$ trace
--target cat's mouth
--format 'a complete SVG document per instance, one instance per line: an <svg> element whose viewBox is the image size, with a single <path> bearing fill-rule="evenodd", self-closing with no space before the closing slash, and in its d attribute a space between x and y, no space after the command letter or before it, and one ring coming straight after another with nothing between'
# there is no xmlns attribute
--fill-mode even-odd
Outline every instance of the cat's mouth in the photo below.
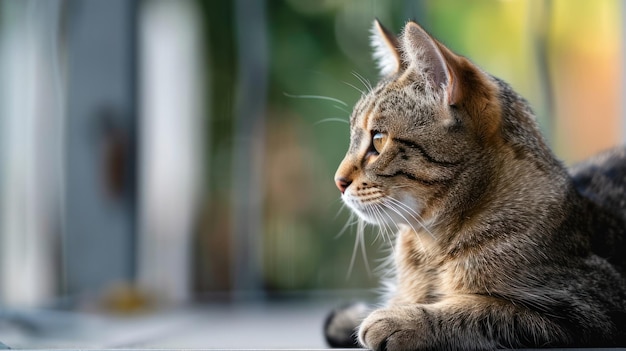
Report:
<svg viewBox="0 0 626 351"><path fill-rule="evenodd" d="M389 221L386 219L380 204L380 200L375 200L369 199L365 201L357 196L352 195L349 193L344 193L342 197L343 202L355 213L363 220L369 223L377 225L383 225ZM382 196L378 198L382 200Z"/></svg>
<svg viewBox="0 0 626 351"><path fill-rule="evenodd" d="M382 192L363 196L355 195L349 192L345 192L342 196L344 203L363 220L374 225L385 226L392 225L396 226L401 225L407 225L415 228L424 226L425 222L420 215L418 211L419 207L414 199L404 198L397 199L392 196L382 194Z"/></svg>

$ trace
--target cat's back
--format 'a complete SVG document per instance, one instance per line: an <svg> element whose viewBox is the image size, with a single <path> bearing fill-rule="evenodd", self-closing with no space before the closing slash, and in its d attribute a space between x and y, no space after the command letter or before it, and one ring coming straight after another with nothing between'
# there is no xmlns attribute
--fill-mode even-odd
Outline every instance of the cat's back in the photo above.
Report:
<svg viewBox="0 0 626 351"><path fill-rule="evenodd" d="M626 214L626 146L611 149L580 163L573 166L570 171L579 192L594 201L602 204L622 214Z"/></svg>
<svg viewBox="0 0 626 351"><path fill-rule="evenodd" d="M626 277L626 145L609 150L573 166L570 170L576 189L586 200L592 235L591 239L592 249L598 255L605 258L617 267L622 275Z"/></svg>

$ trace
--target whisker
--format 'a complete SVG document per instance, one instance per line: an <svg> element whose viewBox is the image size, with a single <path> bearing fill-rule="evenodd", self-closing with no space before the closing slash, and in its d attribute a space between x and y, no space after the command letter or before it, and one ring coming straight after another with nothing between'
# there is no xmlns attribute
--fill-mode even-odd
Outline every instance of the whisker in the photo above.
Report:
<svg viewBox="0 0 626 351"><path fill-rule="evenodd" d="M383 215L384 211L378 206L374 206L373 209L376 221L379 225L378 226L378 233L377 237L381 237L384 243L388 242L389 240L388 239L389 235L387 231L388 229L387 224L384 220Z"/></svg>
<svg viewBox="0 0 626 351"><path fill-rule="evenodd" d="M415 228L411 222L403 215L400 208L396 208L392 202L387 202L386 200L385 205L385 206L396 213L406 221L408 226L412 229L415 234L421 245L423 245L423 243L420 236L419 235L419 231L415 229ZM419 224L423 227L421 223L415 218L411 218L415 220L416 220L418 224ZM412 217L409 213L408 215Z"/></svg>
<svg viewBox="0 0 626 351"><path fill-rule="evenodd" d="M391 234L388 234L394 232L390 225L383 221L384 226L385 225L387 232L387 236L390 248L395 257L395 250L394 243L391 237ZM389 218L390 222L394 224L396 227L396 231L400 231L398 226L393 219L386 211L382 210L381 209L381 213L385 215Z"/></svg>
<svg viewBox="0 0 626 351"><path fill-rule="evenodd" d="M326 96L316 95L295 95L286 93L282 93L286 96L292 98L313 99L317 99L331 101L338 103L348 108L348 104L338 99Z"/></svg>
<svg viewBox="0 0 626 351"><path fill-rule="evenodd" d="M360 240L361 251L363 259L363 260L367 274L371 277L372 273L369 263L367 259L367 253L365 244L364 235L361 235Z"/></svg>
<svg viewBox="0 0 626 351"><path fill-rule="evenodd" d="M340 238L346 231L348 228L353 226L353 225L358 223L358 219L355 219L355 217L354 213L351 212L348 220L345 225L344 225L340 231L334 238L336 240Z"/></svg>
<svg viewBox="0 0 626 351"><path fill-rule="evenodd" d="M356 235L351 258L348 270L346 279L350 277L352 273L352 269L353 269L356 257L356 254L358 250L358 245L359 241L358 238L361 234L362 236L363 228L363 221L359 219L357 223L357 228Z"/></svg>
<svg viewBox="0 0 626 351"><path fill-rule="evenodd" d="M381 221L386 230L387 236L387 240L389 244L389 245L393 247L393 243L392 236L393 236L395 232L391 227L391 225L384 220L383 216L385 216L389 218L389 222L396 226L396 231L399 230L396 223L393 220L389 215L384 209L380 209L381 217Z"/></svg>
<svg viewBox="0 0 626 351"><path fill-rule="evenodd" d="M389 200L398 206L398 208L404 210L407 214L411 215L412 219L415 219L420 225L424 227L426 225L422 224L426 222L424 220L421 216L421 215L407 205L400 201L390 196L387 196L387 200Z"/></svg>
<svg viewBox="0 0 626 351"><path fill-rule="evenodd" d="M334 218L333 216L333 220L335 220L338 218L342 211L346 210L347 205L345 205L347 204L340 199L342 198L338 198L334 201L337 202L338 200L340 207L338 211L336 211ZM349 216L350 216L348 221L352 220L354 216L354 214L352 211L348 210L348 212Z"/></svg>
<svg viewBox="0 0 626 351"><path fill-rule="evenodd" d="M348 115L352 112L350 111L349 110L338 105L333 105L333 107L339 110L348 114Z"/></svg>
<svg viewBox="0 0 626 351"><path fill-rule="evenodd" d="M359 219L357 223L357 231L351 259L347 275L347 278L352 274L359 246L361 247L361 252L363 256L364 263L367 274L371 276L371 270L368 263L367 258L367 254L364 242L365 230L366 223L362 220Z"/></svg>
<svg viewBox="0 0 626 351"><path fill-rule="evenodd" d="M365 241L365 226L364 226L362 235L360 237L361 249L365 267L367 273L369 277L372 273L367 259L367 255ZM372 208L367 208L368 215L375 218Z"/></svg>
<svg viewBox="0 0 626 351"><path fill-rule="evenodd" d="M419 224L433 239L435 236L429 229L426 225L424 219L413 209L408 206L402 202L390 196L385 197L397 205L399 210L402 210Z"/></svg>
<svg viewBox="0 0 626 351"><path fill-rule="evenodd" d="M372 91L373 89L371 83L361 75L355 71L351 71L352 75L356 77L368 90L368 91Z"/></svg>
<svg viewBox="0 0 626 351"><path fill-rule="evenodd" d="M388 271L390 267L393 263L393 260L389 258L395 256L395 252L394 250L390 232L394 232L393 231L387 221L384 220L384 216L390 217L381 205L375 205L371 207L371 213L377 223L378 233L377 237L381 237L384 243L388 245L391 249L392 255L385 255L388 257L381 258L376 260L377 265L373 272L378 276L383 275L385 271Z"/></svg>
<svg viewBox="0 0 626 351"><path fill-rule="evenodd" d="M385 209L383 205L378 207L381 218L385 216L389 218L389 222L383 220L380 222L383 229L380 229L387 232L388 242L389 242L388 249L391 253L382 258L378 262L379 264L376 271L377 274L383 276L388 276L389 272L391 272L394 265L394 258L396 255L394 243L391 236L394 232L390 225L392 224L395 226L397 231L400 229L393 219Z"/></svg>
<svg viewBox="0 0 626 351"><path fill-rule="evenodd" d="M404 215L402 212L403 210L410 218L414 220L432 236L432 232L431 234L426 228L423 223L405 210L400 207L396 207L397 205L389 201L385 201L385 206L396 213L398 216L402 217L408 226L412 229L415 234L421 245L423 245L422 239L419 235L419 232L413 225ZM390 198L388 197L384 200L389 200Z"/></svg>
<svg viewBox="0 0 626 351"><path fill-rule="evenodd" d="M398 189L411 188L414 186L412 185L396 185L388 187L388 189Z"/></svg>
<svg viewBox="0 0 626 351"><path fill-rule="evenodd" d="M362 90L358 88L352 84L344 81L341 82L353 88L359 92L362 94L360 95L365 95L365 92Z"/></svg>
<svg viewBox="0 0 626 351"><path fill-rule="evenodd" d="M340 122L342 123L349 124L349 122L348 120L336 117L332 117L330 118L326 118L318 121L313 124L314 126L322 123L329 122Z"/></svg>

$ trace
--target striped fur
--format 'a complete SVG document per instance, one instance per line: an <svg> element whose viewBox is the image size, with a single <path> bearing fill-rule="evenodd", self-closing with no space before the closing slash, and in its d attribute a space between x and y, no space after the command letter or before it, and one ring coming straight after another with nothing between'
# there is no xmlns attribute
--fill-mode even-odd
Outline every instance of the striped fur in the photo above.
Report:
<svg viewBox="0 0 626 351"><path fill-rule="evenodd" d="M377 350L459 349L476 350L515 347L626 346L626 282L622 274L625 270L626 190L626 152L620 148L568 171L554 156L539 131L529 105L504 82L485 73L465 58L453 53L414 22L408 22L400 38L394 38L377 22L374 29L384 38L376 45L388 45L383 79L356 104L351 119L351 145L335 176L344 202L365 221L395 230L391 287L383 306L372 311L366 318L352 318L361 345ZM386 136L386 144L377 150L371 142L377 132Z"/></svg>

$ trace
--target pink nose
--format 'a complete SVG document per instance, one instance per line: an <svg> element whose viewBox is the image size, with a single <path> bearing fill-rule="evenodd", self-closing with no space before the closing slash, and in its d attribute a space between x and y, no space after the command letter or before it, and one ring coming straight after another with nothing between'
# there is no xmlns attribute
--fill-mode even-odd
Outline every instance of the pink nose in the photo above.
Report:
<svg viewBox="0 0 626 351"><path fill-rule="evenodd" d="M347 188L352 182L352 181L347 179L343 177L338 177L340 178L335 179L336 184L341 193L343 194Z"/></svg>

